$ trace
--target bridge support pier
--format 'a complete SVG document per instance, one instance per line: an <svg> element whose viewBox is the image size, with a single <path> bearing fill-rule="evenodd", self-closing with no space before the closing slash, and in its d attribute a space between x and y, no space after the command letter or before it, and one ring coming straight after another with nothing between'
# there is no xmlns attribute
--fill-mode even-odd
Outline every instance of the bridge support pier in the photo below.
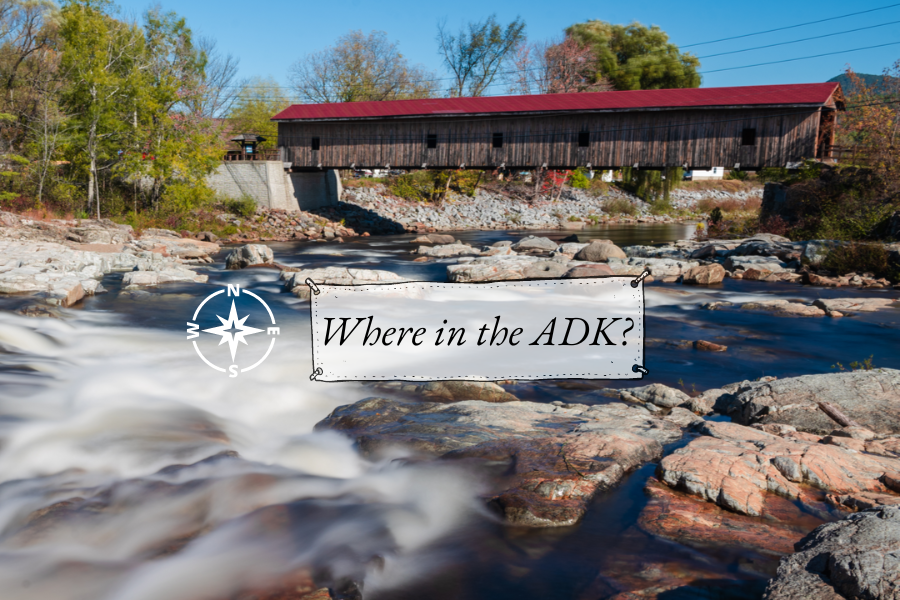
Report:
<svg viewBox="0 0 900 600"><path fill-rule="evenodd" d="M337 205L342 193L342 186L338 170L324 170L321 171L286 173L285 177L289 180L288 191L296 203L296 209L305 210Z"/></svg>

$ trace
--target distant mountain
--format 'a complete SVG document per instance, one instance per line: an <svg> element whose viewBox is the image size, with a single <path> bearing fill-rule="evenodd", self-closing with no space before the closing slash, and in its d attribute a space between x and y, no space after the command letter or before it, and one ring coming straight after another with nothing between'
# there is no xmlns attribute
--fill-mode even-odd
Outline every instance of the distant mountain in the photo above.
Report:
<svg viewBox="0 0 900 600"><path fill-rule="evenodd" d="M857 73L856 75L868 86L878 89L884 90L885 86L886 77L883 75ZM841 74L828 80L828 82L835 82L840 83L845 93L853 93L853 86L851 80L845 72Z"/></svg>

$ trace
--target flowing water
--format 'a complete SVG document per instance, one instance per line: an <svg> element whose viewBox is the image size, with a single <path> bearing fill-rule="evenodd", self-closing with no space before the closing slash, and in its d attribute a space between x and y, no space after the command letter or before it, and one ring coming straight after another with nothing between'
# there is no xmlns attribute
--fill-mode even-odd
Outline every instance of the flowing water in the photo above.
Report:
<svg viewBox="0 0 900 600"><path fill-rule="evenodd" d="M646 499L642 487L655 468L650 464L632 473L620 487L597 498L580 526L548 530L523 530L503 526L480 499L488 482L451 464L424 465L405 459L402 450L379 462L360 457L347 437L312 428L334 408L369 395L360 385L311 383L308 305L283 292L274 270L254 269L228 273L219 262L209 267L210 283L134 292L120 289L121 274L105 278L108 294L88 299L61 319L29 319L13 314L26 298L0 299L0 597L4 600L184 600L253 597L247 592L306 577L352 598L362 583L365 598L599 598L676 576L694 585L662 598L756 598L774 565L738 548L698 550L649 536L634 526ZM739 311L705 311L697 306L707 301L885 294L727 280L722 287L699 289L653 283L647 287L647 336L663 340L707 340L729 345L728 353L710 354L663 344L647 345L645 380L701 390L764 375L784 376L833 371L832 365L873 357L876 366L900 368L896 340L900 311L891 310L840 319L802 319ZM233 380L204 366L185 337L185 325L204 296L229 283L254 291L270 305L282 332L275 350L260 367ZM346 243L272 244L278 262L300 266L338 265L387 269L418 280L444 280L447 261L412 263L410 235L359 239ZM609 402L599 388L619 382L558 385L554 382L521 382L509 390L528 401ZM626 244L663 242L688 236L690 226L601 227L585 234ZM472 232L457 237L481 244L520 236L520 232Z"/></svg>

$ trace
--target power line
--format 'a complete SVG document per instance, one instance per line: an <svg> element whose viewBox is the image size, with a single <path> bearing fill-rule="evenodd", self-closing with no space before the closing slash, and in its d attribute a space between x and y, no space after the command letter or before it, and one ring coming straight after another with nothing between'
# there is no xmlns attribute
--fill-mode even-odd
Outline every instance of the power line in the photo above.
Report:
<svg viewBox="0 0 900 600"><path fill-rule="evenodd" d="M900 23L900 20L865 27L811 37L785 42L771 44L744 49L725 52L698 57L698 59L703 59L746 52L763 49L820 39L850 33L877 28Z"/></svg>
<svg viewBox="0 0 900 600"><path fill-rule="evenodd" d="M802 27L815 24L837 20L849 17L888 9L900 6L900 3L894 4L872 9L814 21L803 23L752 33L735 36L681 46L681 48L687 48L739 39Z"/></svg>
<svg viewBox="0 0 900 600"><path fill-rule="evenodd" d="M845 50L814 55L766 62L712 70L698 72L701 74L713 73L750 68L761 66L791 62L841 54L896 45L900 44L900 41Z"/></svg>

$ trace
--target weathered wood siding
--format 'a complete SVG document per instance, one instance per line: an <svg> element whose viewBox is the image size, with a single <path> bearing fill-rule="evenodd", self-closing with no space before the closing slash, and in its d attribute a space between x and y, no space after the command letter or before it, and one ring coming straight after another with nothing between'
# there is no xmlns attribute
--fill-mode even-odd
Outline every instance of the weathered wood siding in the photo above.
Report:
<svg viewBox="0 0 900 600"><path fill-rule="evenodd" d="M392 168L460 168L494 168L504 164L510 168L572 168L589 165L599 169L638 165L641 169L686 165L696 169L739 164L744 168L778 166L816 156L820 108L773 108L643 111L491 117L439 117L366 120L278 122L279 146L284 148L283 159L298 168L382 168L389 164ZM756 129L756 144L742 145L743 129ZM578 133L590 132L589 147L579 147ZM493 133L503 133L503 148L492 148ZM437 135L437 148L427 149L427 135ZM312 150L312 137L319 138L319 150Z"/></svg>

